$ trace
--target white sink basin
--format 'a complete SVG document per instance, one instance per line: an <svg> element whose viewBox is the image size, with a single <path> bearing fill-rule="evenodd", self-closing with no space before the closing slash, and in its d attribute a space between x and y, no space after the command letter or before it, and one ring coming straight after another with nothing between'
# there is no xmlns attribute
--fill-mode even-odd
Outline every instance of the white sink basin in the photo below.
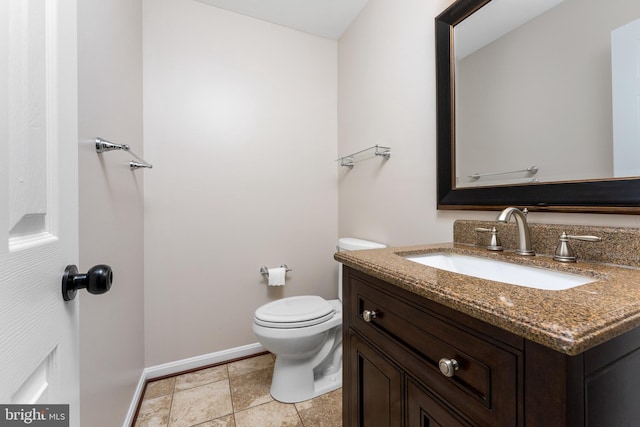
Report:
<svg viewBox="0 0 640 427"><path fill-rule="evenodd" d="M432 253L428 254L416 255L404 257L408 260L439 269L484 279L521 286L546 290L563 290L593 282L597 280L589 277L542 268L520 265L496 260L450 253Z"/></svg>

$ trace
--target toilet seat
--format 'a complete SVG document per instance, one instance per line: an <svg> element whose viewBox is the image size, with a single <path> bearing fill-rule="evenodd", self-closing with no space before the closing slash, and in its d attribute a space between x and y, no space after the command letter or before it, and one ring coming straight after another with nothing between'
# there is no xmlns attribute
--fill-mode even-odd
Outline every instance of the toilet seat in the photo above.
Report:
<svg viewBox="0 0 640 427"><path fill-rule="evenodd" d="M335 313L335 309L329 302L318 296L297 296L277 300L266 304L258 308L255 313L254 319L255 323L261 326L275 328L298 328L316 325L325 322L333 317Z"/></svg>

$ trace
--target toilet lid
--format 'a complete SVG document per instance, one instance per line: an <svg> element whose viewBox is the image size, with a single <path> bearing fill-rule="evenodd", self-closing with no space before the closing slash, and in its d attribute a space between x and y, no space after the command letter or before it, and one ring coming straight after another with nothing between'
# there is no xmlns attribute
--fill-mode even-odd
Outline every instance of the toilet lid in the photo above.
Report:
<svg viewBox="0 0 640 427"><path fill-rule="evenodd" d="M262 326L281 328L299 327L310 326L324 322L333 317L335 310L329 302L318 296L298 296L285 298L266 304L258 308L255 313L255 319L256 323Z"/></svg>

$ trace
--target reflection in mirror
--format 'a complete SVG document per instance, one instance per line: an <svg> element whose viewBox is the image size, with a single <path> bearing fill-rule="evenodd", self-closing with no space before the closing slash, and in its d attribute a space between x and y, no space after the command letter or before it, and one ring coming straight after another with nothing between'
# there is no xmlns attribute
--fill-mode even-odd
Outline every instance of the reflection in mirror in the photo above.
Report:
<svg viewBox="0 0 640 427"><path fill-rule="evenodd" d="M640 92L637 65L640 61L638 43L640 32L640 2L625 0L493 0L456 26L454 32L455 77L456 187L481 186L510 183L545 182L609 178L640 175L640 130L637 96ZM614 123L630 130L614 136ZM612 116L612 108L628 115ZM615 84L628 86L614 93ZM626 60L611 61L615 55ZM612 82L612 74L620 80Z"/></svg>

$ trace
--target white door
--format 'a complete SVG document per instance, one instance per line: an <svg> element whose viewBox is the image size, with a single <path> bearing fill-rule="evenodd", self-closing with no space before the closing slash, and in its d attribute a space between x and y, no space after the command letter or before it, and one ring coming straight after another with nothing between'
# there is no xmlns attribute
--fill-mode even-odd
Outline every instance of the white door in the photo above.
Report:
<svg viewBox="0 0 640 427"><path fill-rule="evenodd" d="M0 0L0 404L70 404L70 426L79 426L78 317L78 299L65 303L61 294L61 280L66 264L76 264L78 259L77 100L76 0Z"/></svg>
<svg viewBox="0 0 640 427"><path fill-rule="evenodd" d="M614 153L614 177L640 176L640 18L613 31L611 35L612 57L613 127Z"/></svg>

